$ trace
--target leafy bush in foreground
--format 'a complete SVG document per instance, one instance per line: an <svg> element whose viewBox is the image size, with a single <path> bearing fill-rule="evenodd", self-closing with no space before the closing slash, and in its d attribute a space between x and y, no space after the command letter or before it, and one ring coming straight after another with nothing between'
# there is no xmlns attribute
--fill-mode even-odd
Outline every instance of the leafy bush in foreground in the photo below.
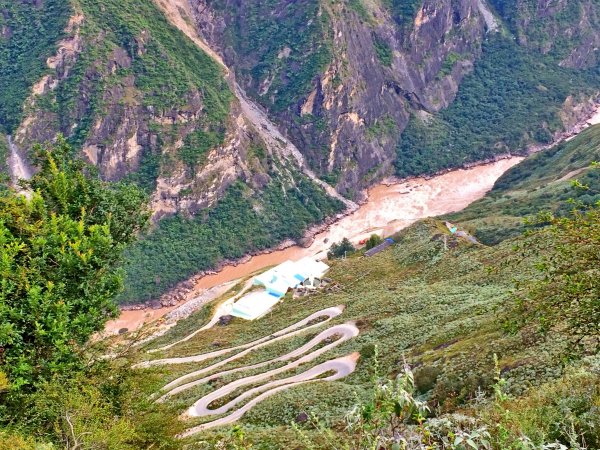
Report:
<svg viewBox="0 0 600 450"><path fill-rule="evenodd" d="M123 250L146 224L149 215L143 210L147 199L137 188L126 185L108 185L86 173L82 163L71 159L71 148L60 139L57 146L48 148L37 147L37 160L39 171L26 185L33 192L30 199L12 192L0 199L0 313L2 320L0 327L0 368L8 375L10 395L33 390L37 383L76 369L81 363L79 351L93 333L102 330L106 321L117 313L114 297L122 288L122 275L119 266Z"/></svg>

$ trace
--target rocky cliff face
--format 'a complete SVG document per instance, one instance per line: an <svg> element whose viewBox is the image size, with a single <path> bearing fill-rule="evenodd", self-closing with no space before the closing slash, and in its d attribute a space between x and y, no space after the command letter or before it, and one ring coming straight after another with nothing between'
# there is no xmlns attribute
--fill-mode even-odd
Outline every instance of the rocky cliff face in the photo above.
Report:
<svg viewBox="0 0 600 450"><path fill-rule="evenodd" d="M267 145L242 111L225 78L225 71L166 20L158 8L149 3L140 14L154 15L155 27L139 27L125 11L119 11L116 3L99 8L90 1L74 5L63 39L57 44L57 52L46 60L47 74L33 86L25 107L25 117L14 133L15 143L26 150L35 142L52 141L60 132L81 150L82 157L97 168L104 179L112 181L127 179L140 183L151 192L155 219L180 212L192 214L215 203L232 183L239 179L258 191L267 183L276 167L288 163L282 158L267 158ZM120 36L118 26L123 26L125 36ZM198 66L205 67L197 75Z"/></svg>
<svg viewBox="0 0 600 450"><path fill-rule="evenodd" d="M64 39L58 42L56 53L46 59L47 73L33 86L25 107L26 116L15 131L15 143L26 150L35 142L51 141L61 132L78 148L86 161L96 166L104 179L111 181L126 179L136 181L151 192L155 219L180 213L191 215L216 203L232 183L239 179L258 192L274 177L293 186L294 180L286 166L290 165L312 177L334 196L339 195L307 171L301 153L279 133L260 109L251 105L218 56L196 39L195 30L187 25L186 2L169 1L147 4L134 15L116 1L100 7L88 0L72 3L72 15L66 27ZM136 19L150 16L154 20L144 26Z"/></svg>
<svg viewBox="0 0 600 450"><path fill-rule="evenodd" d="M464 77L472 71L489 33L513 33L522 46L554 57L563 67L588 68L597 64L600 36L597 5L592 1L529 2L522 0L474 0L372 1L353 0L336 2L275 0L265 2L232 0L160 0L144 7L146 15L167 15L174 27L162 17L152 26L138 26L124 13L109 6L103 10L87 0L73 4L72 16L55 55L47 59L48 74L35 84L25 107L26 117L15 132L15 142L24 149L31 142L49 140L60 131L81 147L85 159L96 165L107 180L135 179L152 191L156 217L183 211L193 213L214 203L234 180L242 179L258 190L268 181L270 169L264 160L247 160L254 146L274 151L261 121L250 118L239 101L236 84L269 113L284 139L289 138L317 176L335 186L338 192L352 198L359 197L362 189L393 171L399 140L412 115L426 117L450 106ZM197 33L206 53L188 46L168 48L170 39L182 39L184 34ZM194 71L194 63L207 66L200 80L185 72ZM103 28L117 21L125 27L126 33ZM184 62L170 52L185 53ZM159 65L156 58L165 59L169 64ZM567 108L561 116L573 118ZM169 81L169 70L177 81Z"/></svg>
<svg viewBox="0 0 600 450"><path fill-rule="evenodd" d="M481 42L489 28L482 13L481 1L426 0L407 16L378 2L307 2L300 7L297 3L285 0L266 2L192 0L198 25L205 38L223 54L227 63L236 69L239 81L250 94L270 110L320 175L335 183L340 192L352 195L390 171L398 139L412 110L437 111L451 102L464 75L469 72L480 51ZM294 28L294 33L279 29L278 25Z"/></svg>
<svg viewBox="0 0 600 450"><path fill-rule="evenodd" d="M591 109L600 88L597 75L600 7L594 0L563 1L487 0L265 0L70 0L0 1L0 50L12 58L0 59L0 123L25 154L35 142L53 140L59 132L66 136L84 159L97 167L103 179L134 181L150 193L155 220L167 218L130 257L135 260L129 276L149 282L127 295L148 298L201 269L210 269L221 261L268 248L289 237L300 240L304 229L360 199L363 189L392 172L402 176L430 173L527 148L532 143L547 144ZM166 277L159 261L168 253L181 264ZM47 23L44 44L25 51L40 40L34 30ZM10 59L27 62L16 68L24 80L15 77ZM203 232L202 247L189 252ZM222 240L207 238L217 228Z"/></svg>

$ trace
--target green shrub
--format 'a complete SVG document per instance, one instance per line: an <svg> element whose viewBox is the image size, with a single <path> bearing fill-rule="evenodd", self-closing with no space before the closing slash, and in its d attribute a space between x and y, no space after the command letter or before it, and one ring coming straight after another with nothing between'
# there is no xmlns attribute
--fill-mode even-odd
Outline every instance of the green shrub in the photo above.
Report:
<svg viewBox="0 0 600 450"><path fill-rule="evenodd" d="M329 259L341 258L353 253L357 250L355 248L347 238L345 238L338 243L332 244L327 254Z"/></svg>
<svg viewBox="0 0 600 450"><path fill-rule="evenodd" d="M380 236L376 234L372 234L366 242L366 243L365 247L367 251L377 246L383 242L383 240Z"/></svg>
<svg viewBox="0 0 600 450"><path fill-rule="evenodd" d="M374 34L373 37L373 42L377 57L381 64L387 67L391 67L393 60L393 54L392 50L388 44L378 36Z"/></svg>

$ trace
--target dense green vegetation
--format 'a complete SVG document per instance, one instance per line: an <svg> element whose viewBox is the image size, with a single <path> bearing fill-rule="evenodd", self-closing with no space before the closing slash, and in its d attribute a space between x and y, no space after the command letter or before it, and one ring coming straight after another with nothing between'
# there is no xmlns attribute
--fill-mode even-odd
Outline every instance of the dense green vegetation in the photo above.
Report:
<svg viewBox="0 0 600 450"><path fill-rule="evenodd" d="M366 21L369 20L369 13L366 8L362 1L363 0L349 0L348 3L349 7L355 11L359 16L361 19Z"/></svg>
<svg viewBox="0 0 600 450"><path fill-rule="evenodd" d="M27 185L34 193L31 200L10 193L1 199L0 217L1 273L0 314L3 320L0 329L0 367L8 375L12 393L33 389L37 382L50 379L54 374L68 372L79 364L78 348L86 343L92 334L102 329L105 321L117 312L114 296L122 289L122 274L119 268L122 252L146 223L148 216L142 209L147 199L136 189L126 185L108 186L96 179L84 176L82 164L72 161L72 150L61 140L56 148L37 148L39 171Z"/></svg>
<svg viewBox="0 0 600 450"><path fill-rule="evenodd" d="M125 49L132 62L131 67L119 67L117 80L132 73L135 77L135 86L142 92L144 105L154 107L157 112L164 112L186 105L190 95L196 91L200 93L204 107L207 125L219 125L227 116L232 95L229 90L218 65L181 32L169 23L160 10L152 2L141 2L134 0L109 0L99 5L96 1L80 0L85 15L90 18L86 25L86 34L96 35L102 30L104 34L101 42L94 41L88 44L87 52L107 52L119 48Z"/></svg>
<svg viewBox="0 0 600 450"><path fill-rule="evenodd" d="M226 30L226 39L238 56L234 65L240 78L249 82L250 87L249 92L267 107L278 112L285 110L302 98L310 91L313 80L331 60L329 17L325 11L319 12L320 4L319 0L312 0L301 2L292 2L277 0L240 2L237 6L241 11L232 11L230 2L223 0L212 0L210 5L228 16L231 22ZM261 85L266 81L270 84L268 95L260 95Z"/></svg>
<svg viewBox="0 0 600 450"><path fill-rule="evenodd" d="M184 145L179 150L180 158L192 169L205 162L208 151L217 146L223 141L224 137L223 133L207 132L202 130L198 130L189 134L188 134L184 140Z"/></svg>
<svg viewBox="0 0 600 450"><path fill-rule="evenodd" d="M573 199L578 203L589 206L600 201L600 171L591 168L592 163L600 160L600 126L596 125L586 130L574 139L560 144L530 157L504 174L496 183L491 192L483 199L474 203L461 212L447 216L449 220L459 222L471 230L479 240L487 244L494 244L504 239L516 236L525 230L524 218L546 211L562 216L568 214L574 205L567 200ZM577 179L582 187L574 190L571 185Z"/></svg>
<svg viewBox="0 0 600 450"><path fill-rule="evenodd" d="M366 242L365 245L365 250L369 250L377 246L383 242L383 240L380 236L376 234L372 234Z"/></svg>
<svg viewBox="0 0 600 450"><path fill-rule="evenodd" d="M9 180L8 159L10 155L10 151L7 138L4 134L0 134L0 191L2 188L2 186L6 184Z"/></svg>
<svg viewBox="0 0 600 450"><path fill-rule="evenodd" d="M549 54L558 61L568 56L574 47L581 45L583 41L590 39L590 33L581 27L582 21L590 21L589 29L597 30L600 18L597 13L597 2L580 2L574 1L566 2L558 6L534 2L526 0L491 0L490 2L513 34L528 47ZM535 16L535 20L529 19Z"/></svg>
<svg viewBox="0 0 600 450"><path fill-rule="evenodd" d="M380 63L387 67L390 67L393 61L393 54L392 50L387 43L380 38L376 35L373 35L373 41L377 57L379 59Z"/></svg>
<svg viewBox="0 0 600 450"><path fill-rule="evenodd" d="M327 255L329 259L344 258L352 254L356 251L355 247L352 244L347 238L343 238L339 243L333 243L330 247Z"/></svg>
<svg viewBox="0 0 600 450"><path fill-rule="evenodd" d="M426 120L413 115L402 136L397 149L396 171L402 177L425 173L432 173L468 162L484 160L500 153L523 151L529 143L551 143L552 134L563 129L557 113L567 96L598 86L598 78L594 74L559 67L550 56L544 56L519 46L511 39L498 34L490 37L483 47L483 56L476 62L474 71L464 79L454 102L446 109Z"/></svg>
<svg viewBox="0 0 600 450"><path fill-rule="evenodd" d="M552 252L542 260L538 267L543 276L534 282L525 285L519 294L520 307L523 311L526 320L537 322L543 332L558 326L566 328L578 350L593 353L600 351L600 293L600 240L600 200L595 208L590 208L583 211L575 210L570 217L557 218L553 216L545 218L544 222L550 222L551 226L542 235L543 239L550 239L554 247Z"/></svg>
<svg viewBox="0 0 600 450"><path fill-rule="evenodd" d="M39 171L27 184L32 193L29 199L12 191L5 193L0 200L0 422L0 449L26 449L83 448L104 448L109 449L176 448L173 437L179 428L176 419L149 402L139 391L152 379L141 382L134 378L128 364L117 364L100 359L105 349L92 347L89 341L117 311L114 297L122 287L122 273L119 268L123 250L147 224L146 197L132 185L109 185L100 181L92 170L73 160L73 150L60 139L55 147L48 148L36 147L36 154Z"/></svg>
<svg viewBox="0 0 600 450"><path fill-rule="evenodd" d="M53 54L57 43L62 36L71 12L69 1L59 0L44 0L36 2L20 0L1 0L0 5L0 26L2 33L0 40L0 95L0 124L7 133L11 133L21 121L23 104L29 95L33 84L38 81L47 69L46 62L47 58Z"/></svg>
<svg viewBox="0 0 600 450"><path fill-rule="evenodd" d="M423 0L383 0L383 3L390 11L394 20L406 30L412 22L423 2Z"/></svg>
<svg viewBox="0 0 600 450"><path fill-rule="evenodd" d="M311 224L322 221L328 216L342 209L343 205L338 201L329 197L317 186L298 175L295 187L285 186L275 179L260 193L252 192L242 183L233 184L217 205L192 219L179 216L162 220L160 226L127 252L127 272L126 289L121 299L125 302L137 302L152 298L181 281L202 270L211 269L225 259L237 259L249 253L266 249L273 246L287 238L299 238Z"/></svg>

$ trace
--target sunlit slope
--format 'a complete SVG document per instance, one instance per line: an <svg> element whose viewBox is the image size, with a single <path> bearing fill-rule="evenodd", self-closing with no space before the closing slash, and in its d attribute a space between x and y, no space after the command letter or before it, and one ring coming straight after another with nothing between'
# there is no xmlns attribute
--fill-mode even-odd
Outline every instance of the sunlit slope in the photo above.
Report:
<svg viewBox="0 0 600 450"><path fill-rule="evenodd" d="M476 202L462 211L448 216L450 220L457 221L473 230L478 238L489 245L509 237L517 235L523 231L523 218L544 211L551 211L565 214L572 206L567 200L573 199L588 205L600 200L600 172L589 169L593 161L600 161L600 125L595 125L580 133L576 138L534 155L511 169L498 180L492 190L485 198ZM573 180L577 180L590 189L573 189Z"/></svg>
<svg viewBox="0 0 600 450"><path fill-rule="evenodd" d="M226 370L247 367L293 352L329 326L352 322L360 329L357 336L331 348L316 359L275 377L271 381L302 373L323 362L358 352L361 356L355 372L340 380L316 382L294 387L276 394L255 405L239 421L248 431L250 437L267 444L259 448L275 448L279 445L300 445L289 425L302 412L313 413L339 424L347 410L370 388L376 345L381 375L392 376L400 370L405 360L415 367L419 391L443 410L451 410L465 404L481 390L486 393L493 382L494 371L493 354L497 353L511 393L521 395L531 386L541 384L562 374L560 360L566 349L560 335L550 336L545 340L527 342L519 335L506 332L514 303L510 295L513 280L533 273L530 260L515 258L512 241L493 247L474 245L450 235L442 222L431 220L414 225L397 236L397 245L374 257L366 258L358 256L334 262L330 275L333 281L326 291L295 299L288 295L270 314L259 320L251 322L235 319L228 326L218 326L198 334L184 343L162 352L140 353L140 359L156 359L191 356L246 344L272 334L324 308L345 304L344 312L325 324L260 349L215 370L202 373L200 379ZM175 415L186 411L194 402L218 388L246 376L262 373L268 369L259 366L226 374L171 396L167 400ZM183 375L212 365L230 355L208 361L164 366L147 369L161 374L157 389ZM209 305L148 347L155 348L177 340L201 327L207 321ZM218 428L201 432L195 439L212 439L220 434ZM186 422L189 427L208 422L221 416L195 418ZM280 367L282 362L268 365L269 370Z"/></svg>

